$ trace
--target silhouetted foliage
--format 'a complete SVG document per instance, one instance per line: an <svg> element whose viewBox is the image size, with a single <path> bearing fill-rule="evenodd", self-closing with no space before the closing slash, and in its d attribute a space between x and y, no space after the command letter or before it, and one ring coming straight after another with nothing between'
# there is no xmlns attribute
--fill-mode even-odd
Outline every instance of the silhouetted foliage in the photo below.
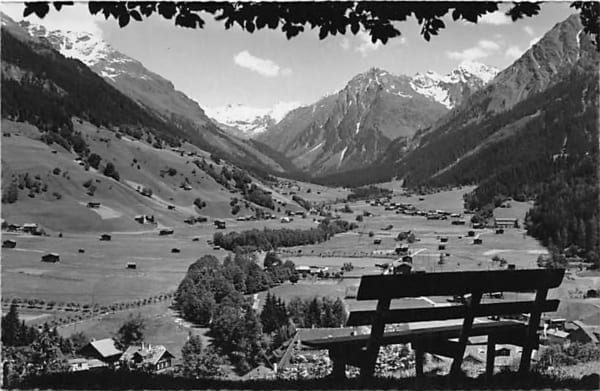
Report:
<svg viewBox="0 0 600 391"><path fill-rule="evenodd" d="M226 30L236 25L250 33L264 28L275 29L280 28L288 39L304 32L306 27L319 29L319 38L323 39L329 35L346 34L348 27L353 35L363 30L369 34L373 43L380 41L384 44L390 39L401 35L395 23L405 21L413 16L421 27L421 35L428 41L446 27L441 18L450 12L454 21L463 21L476 23L481 16L498 10L499 2L436 2L430 3L408 2L341 2L317 2L313 3L297 2L276 3L272 2L242 2L230 3L218 2L196 3L179 2L175 3L161 2L89 2L89 10L91 14L102 13L106 19L114 18L122 28L132 21L140 21L153 15L157 14L166 19L173 20L175 25L188 28L203 28L205 24L203 17L206 13L213 15L215 20L224 23ZM587 32L595 35L599 51L598 32L600 10L597 3L577 1L570 6L580 10L582 22ZM515 3L506 13L513 21L538 14L540 9L539 3ZM42 19L50 10L48 2L30 3L25 4L24 16L34 13ZM54 2L55 9L60 10L63 5L70 5L70 2Z"/></svg>

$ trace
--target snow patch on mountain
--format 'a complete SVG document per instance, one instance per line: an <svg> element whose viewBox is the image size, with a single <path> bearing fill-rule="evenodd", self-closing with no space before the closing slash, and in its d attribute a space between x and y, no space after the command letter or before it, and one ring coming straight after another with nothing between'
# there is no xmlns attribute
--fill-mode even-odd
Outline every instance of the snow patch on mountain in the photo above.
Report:
<svg viewBox="0 0 600 391"><path fill-rule="evenodd" d="M444 105L451 110L456 104L456 98L450 94L450 90L453 86L461 84L473 88L480 88L491 81L499 71L498 69L478 62L463 62L457 68L447 75L441 75L433 71L428 71L424 74L418 73L410 80L411 87L417 92L431 99Z"/></svg>
<svg viewBox="0 0 600 391"><path fill-rule="evenodd" d="M288 112L300 106L300 102L280 102L269 108L262 108L252 107L240 104L230 104L220 107L206 108L205 111L209 117L221 124L238 129L244 136L251 138L265 131L271 126L281 121Z"/></svg>

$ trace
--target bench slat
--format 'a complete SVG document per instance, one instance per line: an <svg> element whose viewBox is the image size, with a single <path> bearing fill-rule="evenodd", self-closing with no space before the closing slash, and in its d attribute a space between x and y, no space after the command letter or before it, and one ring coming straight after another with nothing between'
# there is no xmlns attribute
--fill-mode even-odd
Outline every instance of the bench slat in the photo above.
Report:
<svg viewBox="0 0 600 391"><path fill-rule="evenodd" d="M559 286L564 276L564 269L531 269L526 270L472 271L429 273L419 273L395 275L374 275L362 276L357 295L357 300L372 300L386 298L393 298L431 296L462 295L476 291L484 293L503 291L528 291L540 289L549 289Z"/></svg>
<svg viewBox="0 0 600 391"><path fill-rule="evenodd" d="M382 345L405 343L421 340L442 339L450 339L459 337L463 325L453 325L411 330L406 330L394 332L388 332L383 335ZM519 335L525 332L527 325L519 322L509 321L497 321L493 322L474 323L469 336L476 336L494 334L498 334L507 335L512 334ZM302 344L321 349L328 349L333 346L348 345L365 346L370 337L369 333L360 335L336 337L302 341Z"/></svg>
<svg viewBox="0 0 600 391"><path fill-rule="evenodd" d="M402 323L426 321L456 319L464 318L467 308L463 305L452 305L454 306L431 307L405 308L385 311L384 317L385 323ZM538 306L532 301L523 301L521 302L508 302L488 303L480 304L475 313L476 318L484 316L529 313ZM376 311L366 310L364 311L355 311L351 312L347 321L347 326L353 326L370 325ZM541 312L548 312L555 311L559 305L559 300L547 300L541 306Z"/></svg>

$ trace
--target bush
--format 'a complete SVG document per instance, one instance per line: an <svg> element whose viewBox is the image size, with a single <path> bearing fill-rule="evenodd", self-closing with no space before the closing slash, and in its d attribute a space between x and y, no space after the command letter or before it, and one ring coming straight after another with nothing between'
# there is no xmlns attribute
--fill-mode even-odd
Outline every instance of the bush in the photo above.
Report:
<svg viewBox="0 0 600 391"><path fill-rule="evenodd" d="M120 176L113 163L109 162L106 166L103 172L104 176L110 177L118 181L120 180Z"/></svg>
<svg viewBox="0 0 600 391"><path fill-rule="evenodd" d="M199 209L201 209L206 206L206 202L201 199L199 197L195 199L193 204Z"/></svg>
<svg viewBox="0 0 600 391"><path fill-rule="evenodd" d="M102 159L101 158L98 154L94 153L91 153L88 157L87 161L89 165L95 169L99 169L99 165Z"/></svg>
<svg viewBox="0 0 600 391"><path fill-rule="evenodd" d="M55 175L60 175L61 173L61 169L59 167L55 167L52 172Z"/></svg>
<svg viewBox="0 0 600 391"><path fill-rule="evenodd" d="M11 182L7 187L5 191L2 196L2 203L8 203L10 204L16 202L18 198L18 187L16 183L15 182Z"/></svg>

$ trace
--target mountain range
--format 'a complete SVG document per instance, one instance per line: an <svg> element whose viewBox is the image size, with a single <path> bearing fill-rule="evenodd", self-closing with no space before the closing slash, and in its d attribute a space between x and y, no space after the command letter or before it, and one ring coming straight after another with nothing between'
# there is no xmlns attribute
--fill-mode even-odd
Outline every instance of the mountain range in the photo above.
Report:
<svg viewBox="0 0 600 391"><path fill-rule="evenodd" d="M142 63L116 50L103 40L90 33L47 29L43 26L23 21L19 24L32 36L45 41L66 57L78 59L116 88L139 104L193 137L196 145L240 165L245 165L276 172L281 172L285 169L268 155L271 151L265 151L264 146L260 152L254 144L232 136L218 127L198 104L180 91L176 90L171 82L146 68Z"/></svg>
<svg viewBox="0 0 600 391"><path fill-rule="evenodd" d="M383 153L391 141L398 139L405 140L411 138L419 129L427 127L470 94L483 86L497 73L496 69L480 64L471 63L462 65L450 74L444 76L431 72L414 76L394 75L384 70L374 68L356 76L339 92L325 97L315 103L292 110L282 120L258 135L257 139L283 154L302 170L318 175L344 171L367 166L375 162Z"/></svg>

